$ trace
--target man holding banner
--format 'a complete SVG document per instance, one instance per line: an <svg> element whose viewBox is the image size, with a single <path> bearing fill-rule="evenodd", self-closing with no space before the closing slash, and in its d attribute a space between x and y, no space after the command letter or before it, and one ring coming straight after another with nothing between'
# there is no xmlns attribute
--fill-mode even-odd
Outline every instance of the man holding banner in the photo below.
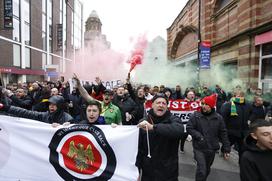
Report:
<svg viewBox="0 0 272 181"><path fill-rule="evenodd" d="M164 94L156 94L152 100L152 109L148 112L147 117L138 124L138 127L142 128L140 131L138 152L136 164L140 171L142 181L178 181L178 153L179 139L183 136L184 132L184 128L182 122L178 117L171 115L171 114L167 107L168 104L168 100Z"/></svg>

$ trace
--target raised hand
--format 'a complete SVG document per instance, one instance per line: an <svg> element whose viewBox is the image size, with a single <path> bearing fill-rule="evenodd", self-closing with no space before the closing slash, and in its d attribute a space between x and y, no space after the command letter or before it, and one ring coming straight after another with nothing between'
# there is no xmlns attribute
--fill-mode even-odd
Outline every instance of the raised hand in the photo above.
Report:
<svg viewBox="0 0 272 181"><path fill-rule="evenodd" d="M97 84L101 84L102 82L100 78L99 77L95 77L95 81Z"/></svg>
<svg viewBox="0 0 272 181"><path fill-rule="evenodd" d="M79 87L80 83L80 81L77 75L74 73L72 79L74 80L76 88L77 87Z"/></svg>

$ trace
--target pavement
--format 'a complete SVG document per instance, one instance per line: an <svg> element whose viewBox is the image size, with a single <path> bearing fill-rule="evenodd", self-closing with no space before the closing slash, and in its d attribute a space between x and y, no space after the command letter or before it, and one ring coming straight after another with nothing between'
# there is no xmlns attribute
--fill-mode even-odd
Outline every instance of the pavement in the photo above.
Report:
<svg viewBox="0 0 272 181"><path fill-rule="evenodd" d="M230 156L229 160L225 160L218 154L216 154L215 159L211 168L211 171L209 176L208 177L207 181L240 181L239 173L238 156L237 152L236 151L232 151L230 155ZM180 153L179 154L179 181L194 181L195 179L196 162L194 161L193 156L192 142L186 141L184 149L184 154Z"/></svg>

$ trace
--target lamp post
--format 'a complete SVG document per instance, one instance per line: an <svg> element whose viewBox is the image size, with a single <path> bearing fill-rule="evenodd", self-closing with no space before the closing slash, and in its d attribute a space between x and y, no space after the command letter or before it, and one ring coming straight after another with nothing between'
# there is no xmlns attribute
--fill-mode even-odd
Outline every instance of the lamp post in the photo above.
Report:
<svg viewBox="0 0 272 181"><path fill-rule="evenodd" d="M198 43L197 50L198 48L197 53L197 82L200 87L200 52L201 36L201 0L198 0L199 5L198 8Z"/></svg>

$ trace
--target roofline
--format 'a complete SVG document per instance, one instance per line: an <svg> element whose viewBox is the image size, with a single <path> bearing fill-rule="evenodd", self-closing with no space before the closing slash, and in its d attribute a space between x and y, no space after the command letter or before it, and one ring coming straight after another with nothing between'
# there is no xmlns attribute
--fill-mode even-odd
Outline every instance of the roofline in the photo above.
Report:
<svg viewBox="0 0 272 181"><path fill-rule="evenodd" d="M183 13L184 13L185 9L191 1L196 1L194 0L188 0L186 4L183 8L175 19L172 23L167 29L168 30L172 28L175 23Z"/></svg>

